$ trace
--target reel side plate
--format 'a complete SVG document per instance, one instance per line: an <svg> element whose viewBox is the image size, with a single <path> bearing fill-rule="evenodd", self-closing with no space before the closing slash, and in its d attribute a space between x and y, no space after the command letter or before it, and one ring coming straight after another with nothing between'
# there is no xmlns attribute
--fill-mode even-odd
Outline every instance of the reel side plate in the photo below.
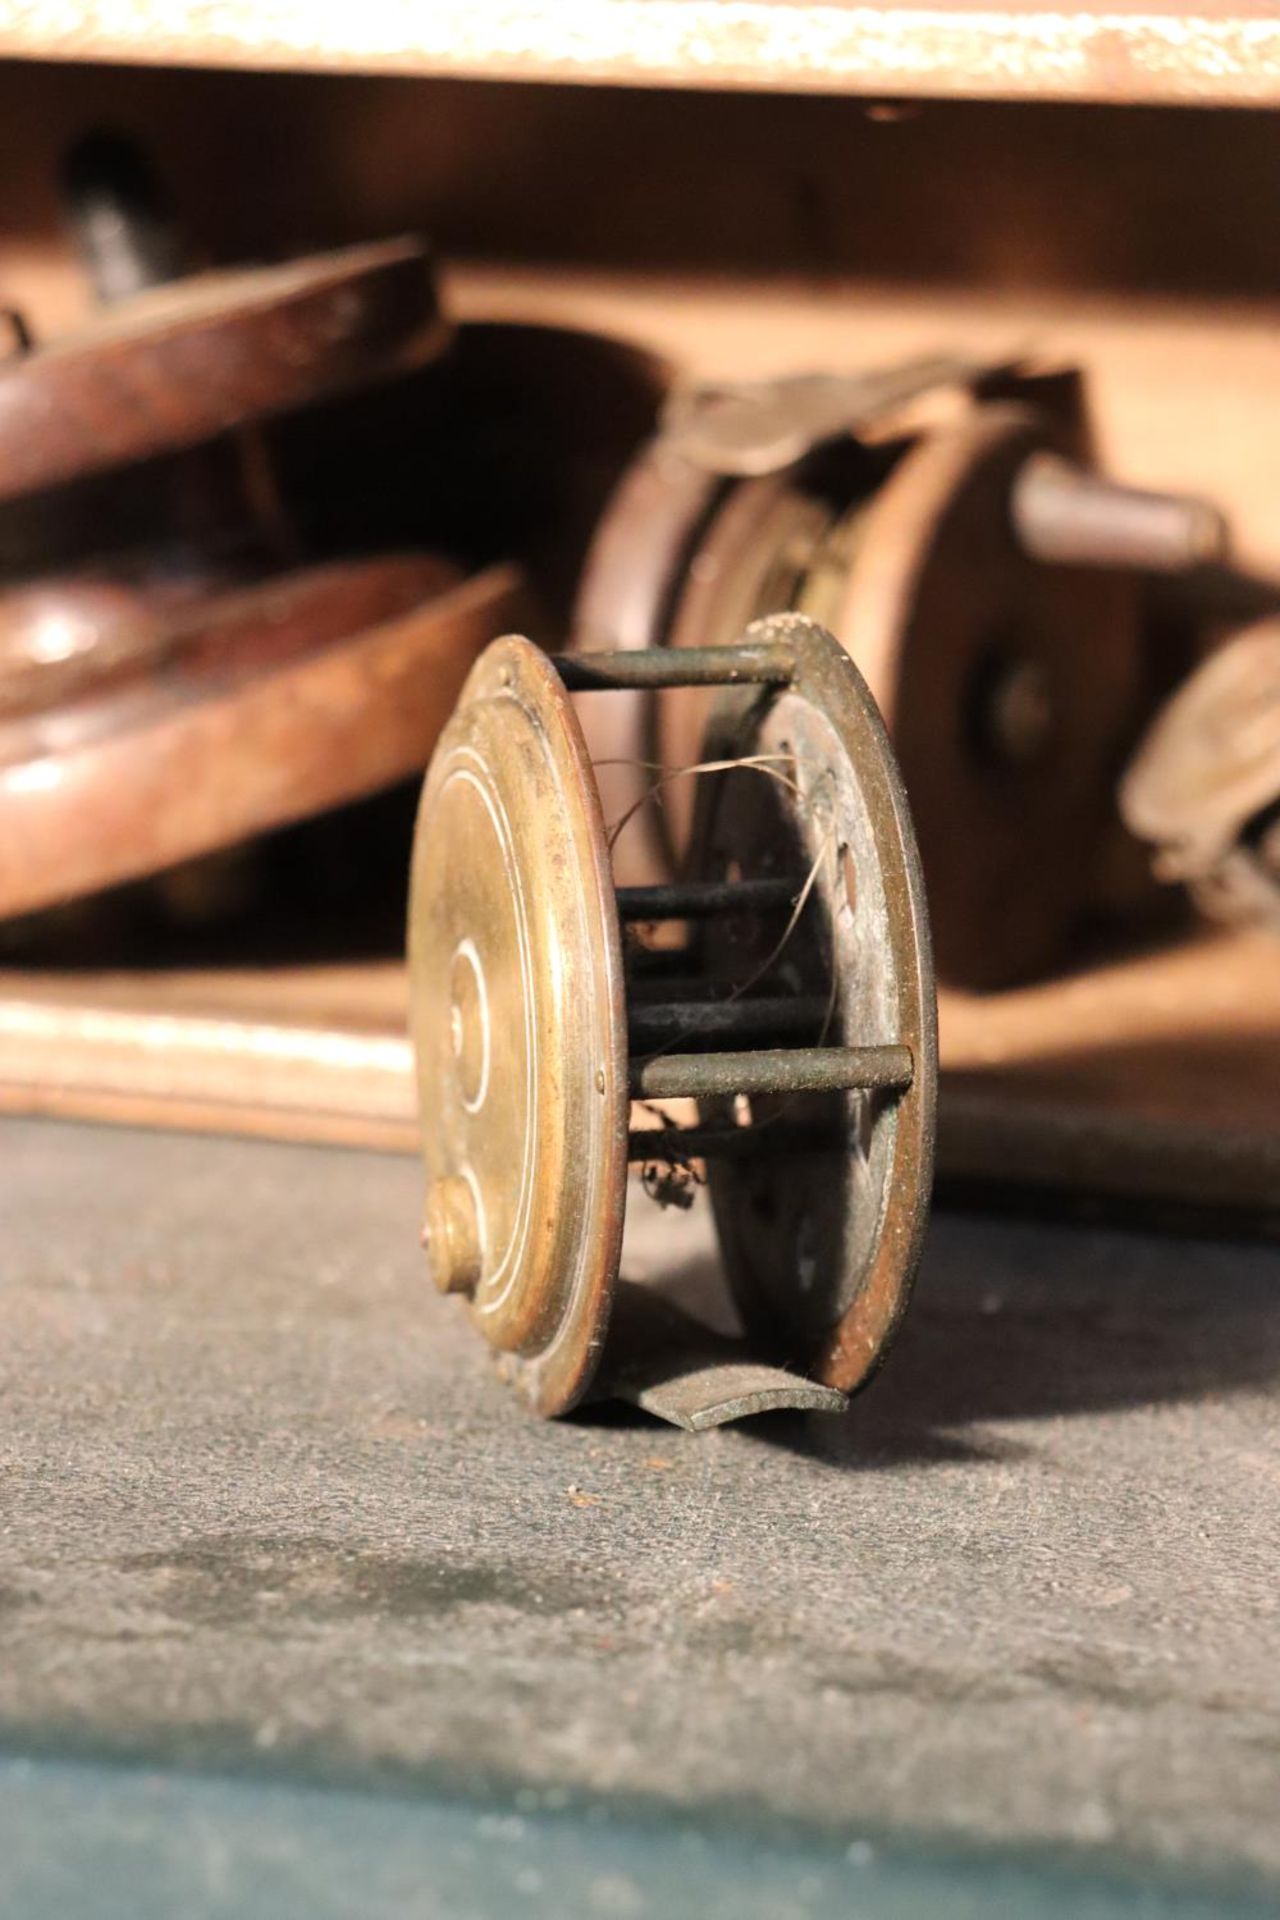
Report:
<svg viewBox="0 0 1280 1920"><path fill-rule="evenodd" d="M619 1261L626 1192L628 1091L621 943L604 824L581 730L555 667L531 642L514 637L491 646L474 669L434 755L425 785L416 837L409 924L413 1022L427 1179L426 1238L437 1285L468 1294L477 1327L502 1356L501 1369L538 1413L562 1414L582 1395L600 1358Z"/></svg>
<svg viewBox="0 0 1280 1920"><path fill-rule="evenodd" d="M781 615L754 624L748 638L788 646L795 659L795 674L786 692L765 701L727 697L712 722L704 749L708 760L734 756L778 769L781 779L744 766L708 781L695 843L696 870L703 879L768 880L781 872L812 877L812 900L779 950L776 928L744 916L710 924L706 963L714 976L742 981L767 962L798 996L827 996L827 1043L848 1048L907 1047L914 1066L908 1086L888 1094L873 1088L752 1098L749 1124L760 1131L755 1152L710 1161L710 1187L731 1286L748 1333L761 1349L803 1366L828 1386L856 1390L878 1365L905 1307L923 1241L932 1180L937 1064L936 1004L923 877L904 789L879 713L859 672L834 638L801 616ZM710 1123L733 1121L733 1100L706 1105Z"/></svg>
<svg viewBox="0 0 1280 1920"><path fill-rule="evenodd" d="M1029 556L1016 537L1008 506L1015 479L1034 457L1058 445L1046 422L1022 407L988 406L956 428L931 436L908 454L864 514L851 566L833 565L825 594L841 579L838 604L822 609L853 653L885 716L911 800L926 872L941 975L978 991L1006 985L1051 967L1089 900L1099 848L1111 816L1113 786L1142 709L1143 671L1130 573L1045 565Z"/></svg>

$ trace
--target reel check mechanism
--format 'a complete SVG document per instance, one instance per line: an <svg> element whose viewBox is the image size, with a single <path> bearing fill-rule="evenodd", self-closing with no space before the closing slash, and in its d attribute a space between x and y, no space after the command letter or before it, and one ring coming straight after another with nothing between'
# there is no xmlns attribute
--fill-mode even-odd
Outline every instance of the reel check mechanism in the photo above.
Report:
<svg viewBox="0 0 1280 1920"><path fill-rule="evenodd" d="M463 1294L504 1375L539 1414L560 1415L588 1395L626 1397L690 1429L778 1406L838 1408L873 1372L903 1311L921 1246L932 1174L936 1064L935 1001L922 881L906 799L877 709L850 658L822 628L795 614L755 622L736 646L548 657L521 637L493 642L473 670L427 771L416 836L409 927L412 1010L426 1175L424 1241L437 1287ZM574 700L671 685L719 689L697 773L697 828L687 876L675 884L614 889L609 832ZM656 1291L620 1277L629 1163L686 1174L704 1165L730 1287L746 1341L717 1337Z"/></svg>

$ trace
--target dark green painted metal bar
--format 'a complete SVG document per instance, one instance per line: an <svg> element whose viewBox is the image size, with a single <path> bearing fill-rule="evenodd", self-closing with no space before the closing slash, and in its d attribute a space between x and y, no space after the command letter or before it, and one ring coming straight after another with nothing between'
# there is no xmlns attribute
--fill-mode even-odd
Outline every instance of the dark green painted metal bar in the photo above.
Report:
<svg viewBox="0 0 1280 1920"><path fill-rule="evenodd" d="M630 1006L628 1017L629 1045L633 1056L690 1041L701 1047L718 1047L807 1036L812 1042L820 1039L832 1011L829 996L800 995L712 1001L689 1000Z"/></svg>
<svg viewBox="0 0 1280 1920"><path fill-rule="evenodd" d="M782 646L749 644L706 648L661 648L609 653L554 656L554 662L567 689L572 692L642 688L748 684L783 686L791 683L795 670L794 656Z"/></svg>
<svg viewBox="0 0 1280 1920"><path fill-rule="evenodd" d="M631 1064L630 1087L633 1099L697 1098L751 1094L777 1094L881 1089L901 1091L910 1085L914 1073L911 1049L900 1044L856 1048L818 1047L737 1052L669 1054Z"/></svg>
<svg viewBox="0 0 1280 1920"><path fill-rule="evenodd" d="M618 911L623 922L699 919L726 913L743 913L786 910L793 907L802 883L790 879L756 878L732 882L699 882L627 887L617 889Z"/></svg>

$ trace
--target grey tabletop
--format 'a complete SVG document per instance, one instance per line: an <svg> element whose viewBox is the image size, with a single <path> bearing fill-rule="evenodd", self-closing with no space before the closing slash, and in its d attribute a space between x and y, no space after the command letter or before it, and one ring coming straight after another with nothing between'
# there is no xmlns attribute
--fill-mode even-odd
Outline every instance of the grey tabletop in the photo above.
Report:
<svg viewBox="0 0 1280 1920"><path fill-rule="evenodd" d="M66 1889L93 1882L104 1913L122 1833L135 1832L156 1888L185 1888L151 1908L125 1874L119 1912L292 1912L506 1912L517 1893L531 1911L646 1912L658 1869L703 1912L860 1912L960 1911L974 1860L1016 1881L973 1881L973 1912L1027 1911L1015 1875L1034 1870L1039 1906L1089 1912L1081 1888L1217 1912L1231 1895L1271 1910L1280 1877L1280 1255L1273 1249L949 1215L937 1216L910 1321L886 1370L846 1418L781 1416L697 1437L607 1408L554 1426L534 1423L497 1382L460 1306L430 1291L417 1244L418 1168L394 1157L10 1120L0 1125L0 1881L6 1911L71 1911ZM714 1264L706 1218L662 1213L635 1197L626 1271L708 1285ZM700 1834L708 1855L596 1857L608 1832ZM453 1893L431 1881L455 1844L429 1827L451 1808L468 1825ZM564 1895L563 1834L577 1834L581 1899Z"/></svg>

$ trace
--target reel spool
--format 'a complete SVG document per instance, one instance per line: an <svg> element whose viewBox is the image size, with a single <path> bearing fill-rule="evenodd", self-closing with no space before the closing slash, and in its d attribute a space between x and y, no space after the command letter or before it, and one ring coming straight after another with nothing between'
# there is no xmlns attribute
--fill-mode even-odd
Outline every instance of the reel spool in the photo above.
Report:
<svg viewBox="0 0 1280 1920"><path fill-rule="evenodd" d="M923 892L910 817L885 731L861 677L836 641L807 619L782 615L753 625L736 646L549 658L520 637L494 642L475 666L427 771L415 842L409 924L412 1015L426 1181L424 1241L437 1287L467 1296L472 1319L525 1401L543 1416L564 1413L589 1394L622 1396L691 1429L777 1406L836 1408L873 1373L902 1314L921 1247L932 1175L937 1025ZM708 734L693 863L680 885L614 889L609 833L572 692L586 705L674 685L721 690ZM629 1163L684 1172L704 1161L730 1287L748 1337L745 1346L713 1336L661 1296L619 1277ZM650 946L637 937L642 922L689 929L681 946ZM698 1122L686 1127L661 1102L695 1101Z"/></svg>
<svg viewBox="0 0 1280 1920"><path fill-rule="evenodd" d="M659 440L643 453L606 514L586 573L575 626L576 645L678 646L730 641L747 620L787 607L827 624L852 652L886 719L912 803L928 885L940 975L975 989L1003 985L1051 966L1102 885L1115 824L1114 781L1153 701L1139 625L1137 579L1141 571L1183 572L1221 551L1222 521L1204 504L1117 487L1089 472L1079 391L1048 379L938 358L847 381L823 376L699 392L677 400ZM598 756L683 765L706 717L697 696L679 690L590 734ZM677 792L640 853L635 878L678 869L692 820L688 796ZM909 430L903 407L949 391L969 404L948 423ZM611 798L624 805L626 774L616 774Z"/></svg>

